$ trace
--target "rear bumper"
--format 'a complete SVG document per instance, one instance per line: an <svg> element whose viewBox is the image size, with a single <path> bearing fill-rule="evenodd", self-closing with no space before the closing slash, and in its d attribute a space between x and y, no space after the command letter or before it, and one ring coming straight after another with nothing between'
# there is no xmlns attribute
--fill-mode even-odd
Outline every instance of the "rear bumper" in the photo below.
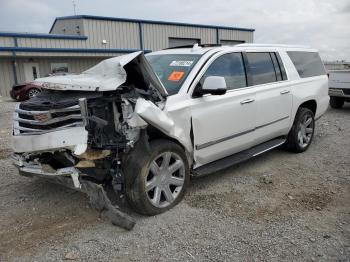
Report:
<svg viewBox="0 0 350 262"><path fill-rule="evenodd" d="M339 97L350 98L350 89L333 88L329 88L329 96L335 97Z"/></svg>

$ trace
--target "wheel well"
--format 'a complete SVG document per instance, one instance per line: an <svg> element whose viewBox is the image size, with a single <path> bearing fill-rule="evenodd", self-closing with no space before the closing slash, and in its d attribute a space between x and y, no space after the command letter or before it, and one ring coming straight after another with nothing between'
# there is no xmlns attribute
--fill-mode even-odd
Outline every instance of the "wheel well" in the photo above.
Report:
<svg viewBox="0 0 350 262"><path fill-rule="evenodd" d="M168 136L159 130L151 126L150 125L147 129L148 139L150 141L157 139L165 139L173 142L179 145L185 150L184 146L175 139L171 137Z"/></svg>
<svg viewBox="0 0 350 262"><path fill-rule="evenodd" d="M300 105L299 108L302 107L310 109L313 113L314 115L316 114L317 104L315 100L309 100L305 102Z"/></svg>

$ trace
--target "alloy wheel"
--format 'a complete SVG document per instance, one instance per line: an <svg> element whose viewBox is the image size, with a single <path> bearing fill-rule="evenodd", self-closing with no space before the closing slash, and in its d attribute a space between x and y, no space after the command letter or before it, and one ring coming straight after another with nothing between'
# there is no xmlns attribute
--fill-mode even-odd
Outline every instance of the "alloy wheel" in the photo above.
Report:
<svg viewBox="0 0 350 262"><path fill-rule="evenodd" d="M169 205L174 202L179 195L183 187L185 180L185 166L184 162L181 157L177 154L173 152L163 152L154 158L149 167L148 174L145 179L145 190L148 198L151 204L156 207L161 208L167 207Z"/></svg>
<svg viewBox="0 0 350 262"><path fill-rule="evenodd" d="M298 142L299 146L303 148L307 147L310 143L313 135L314 129L314 122L312 117L310 114L306 114L300 123L298 133Z"/></svg>

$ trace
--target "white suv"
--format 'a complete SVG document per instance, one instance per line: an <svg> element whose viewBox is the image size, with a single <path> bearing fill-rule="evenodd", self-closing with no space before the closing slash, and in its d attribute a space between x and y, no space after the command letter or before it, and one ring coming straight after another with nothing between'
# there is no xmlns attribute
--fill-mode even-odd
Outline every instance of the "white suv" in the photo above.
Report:
<svg viewBox="0 0 350 262"><path fill-rule="evenodd" d="M196 176L209 174L260 154L283 144L293 152L304 152L309 146L313 137L316 120L326 111L329 100L327 75L317 51L310 48L276 45L243 44L234 47L216 46L197 46L168 49L144 55L139 52L106 60L79 75L50 77L37 80L46 90L34 98L20 104L15 110L13 143L15 163L23 175L48 177L73 182L75 188L89 190L85 183L103 185L112 184L116 190L124 191L131 205L140 213L150 215L158 214L176 205L183 197L191 175Z"/></svg>

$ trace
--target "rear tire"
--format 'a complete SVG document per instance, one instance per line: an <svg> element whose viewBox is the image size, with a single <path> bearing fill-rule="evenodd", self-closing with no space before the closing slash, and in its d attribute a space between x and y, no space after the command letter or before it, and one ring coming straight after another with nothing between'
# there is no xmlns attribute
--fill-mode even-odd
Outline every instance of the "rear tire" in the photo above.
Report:
<svg viewBox="0 0 350 262"><path fill-rule="evenodd" d="M190 176L190 171L186 155L182 147L175 143L170 141L161 139L162 140L155 140L150 142L151 151L151 155L140 155L139 160L142 167L136 176L135 180L126 190L127 200L137 213L147 215L155 215L167 211L179 203L182 199L189 184Z"/></svg>
<svg viewBox="0 0 350 262"><path fill-rule="evenodd" d="M312 141L314 133L315 124L314 115L310 109L301 107L298 110L296 114L292 128L289 133L287 137L286 145L287 149L291 151L296 153L300 153L306 151L310 145Z"/></svg>
<svg viewBox="0 0 350 262"><path fill-rule="evenodd" d="M344 98L338 97L330 97L330 106L335 109L339 109L343 107L345 100Z"/></svg>

